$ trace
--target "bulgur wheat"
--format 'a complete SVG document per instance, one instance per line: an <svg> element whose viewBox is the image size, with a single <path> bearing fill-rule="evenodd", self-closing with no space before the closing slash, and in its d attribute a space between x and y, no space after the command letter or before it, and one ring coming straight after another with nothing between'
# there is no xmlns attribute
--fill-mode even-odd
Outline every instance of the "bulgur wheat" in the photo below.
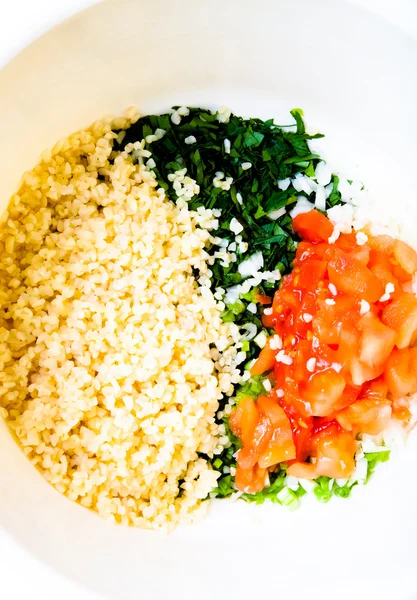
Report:
<svg viewBox="0 0 417 600"><path fill-rule="evenodd" d="M208 287L198 287L192 270L203 276L207 271L207 246L213 221L212 210L189 211L185 199L172 204L144 164L134 164L128 152L113 152L114 128L126 128L138 117L132 112L126 118L102 121L59 142L30 173L25 173L20 190L12 199L0 229L0 410L29 458L47 480L70 499L120 523L156 528L169 527L196 515L203 506L202 500L213 490L219 475L200 454L211 457L229 442L224 427L214 421L222 394L231 395L240 376L235 362L238 326L221 322L221 307Z"/></svg>

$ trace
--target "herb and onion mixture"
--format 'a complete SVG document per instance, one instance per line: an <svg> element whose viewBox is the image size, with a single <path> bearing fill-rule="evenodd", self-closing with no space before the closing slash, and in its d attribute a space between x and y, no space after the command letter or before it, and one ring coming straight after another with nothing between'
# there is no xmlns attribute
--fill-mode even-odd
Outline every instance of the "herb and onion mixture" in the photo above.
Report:
<svg viewBox="0 0 417 600"><path fill-rule="evenodd" d="M388 459L390 450L385 444L384 432L391 430L394 419L408 427L413 423L412 394L417 393L417 352L412 348L417 330L417 300L413 292L413 276L417 269L417 254L410 246L389 236L374 236L355 216L355 205L364 193L362 185L339 178L309 146L310 141L324 136L307 134L301 109L290 111L296 124L279 126L273 120L243 119L224 108L214 113L204 109L176 107L169 114L145 116L119 134L114 149L126 152L150 169L170 199L197 212L212 209L214 218L210 241L210 269L203 275L196 274L200 286L211 288L221 307L223 321L238 324L241 334L236 362L241 366L241 379L233 394L222 399L216 418L225 425L229 441L211 460L212 467L219 472L218 484L211 497L241 496L244 500L261 503L266 499L295 508L301 496L312 490L323 503L335 495L346 498L357 483L366 482L377 464ZM223 360L215 348L213 358Z"/></svg>
<svg viewBox="0 0 417 600"><path fill-rule="evenodd" d="M348 498L354 486L367 481L378 463L388 460L397 433L405 434L416 421L417 365L417 258L414 228L404 227L404 216L385 218L366 196L362 184L339 178L311 147L322 134L308 135L300 108L292 110L293 125L238 117L225 108L215 112L176 106L170 113L140 118L134 107L123 117L102 119L56 143L32 170L24 174L0 224L0 411L24 453L49 483L68 498L120 524L169 530L179 523L194 521L208 507L207 499L233 497L262 504L267 499L294 509L307 491L325 503L334 495Z"/></svg>

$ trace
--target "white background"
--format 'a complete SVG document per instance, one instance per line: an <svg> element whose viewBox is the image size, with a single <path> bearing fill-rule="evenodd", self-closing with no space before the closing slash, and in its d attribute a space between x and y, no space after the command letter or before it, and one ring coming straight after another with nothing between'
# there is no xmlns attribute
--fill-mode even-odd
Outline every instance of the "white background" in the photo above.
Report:
<svg viewBox="0 0 417 600"><path fill-rule="evenodd" d="M29 555L4 533L0 531L0 599L8 600L99 600L99 596L90 593L67 581ZM45 30L66 17L100 0L13 0L12 2L0 0L0 66L25 46L28 41L39 35ZM382 16L417 38L417 0L350 0ZM181 0L176 0L180 9Z"/></svg>

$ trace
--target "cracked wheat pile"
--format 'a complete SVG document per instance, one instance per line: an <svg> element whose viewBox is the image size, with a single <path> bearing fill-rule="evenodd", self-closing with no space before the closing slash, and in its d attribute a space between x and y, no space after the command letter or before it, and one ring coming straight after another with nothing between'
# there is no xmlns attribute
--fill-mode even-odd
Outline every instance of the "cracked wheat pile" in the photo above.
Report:
<svg viewBox="0 0 417 600"><path fill-rule="evenodd" d="M19 192L12 198L0 230L0 410L30 460L56 489L74 501L120 523L153 528L170 528L180 521L192 519L205 506L203 501L215 486L219 475L207 461L228 442L224 427L216 423L215 416L222 394L231 395L240 375L234 360L239 333L236 324L221 322L221 307L208 287L199 287L193 273L203 276L208 268L207 246L214 221L212 210L189 211L186 201L170 202L150 171L125 152L113 152L114 129L126 128L138 117L131 113L127 118L101 121L61 142L42 156L42 162L24 177Z"/></svg>

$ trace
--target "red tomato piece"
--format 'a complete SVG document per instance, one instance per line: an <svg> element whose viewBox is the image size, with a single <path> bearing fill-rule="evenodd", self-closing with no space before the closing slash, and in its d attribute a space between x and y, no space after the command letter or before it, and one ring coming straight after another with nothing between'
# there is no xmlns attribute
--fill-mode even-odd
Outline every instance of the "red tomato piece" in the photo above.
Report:
<svg viewBox="0 0 417 600"><path fill-rule="evenodd" d="M372 367L364 363L359 360L360 336L360 332L356 329L342 328L339 340L339 345L337 353L338 358L338 362L342 364L345 372L346 370L350 373L351 381L348 382L356 386L360 386L366 382L376 378L382 374L384 365Z"/></svg>
<svg viewBox="0 0 417 600"><path fill-rule="evenodd" d="M392 351L395 343L396 336L396 332L382 323L377 317L368 311L361 319L358 326L361 330L361 335L359 345L359 360L364 364L372 368L381 366L385 363Z"/></svg>
<svg viewBox="0 0 417 600"><path fill-rule="evenodd" d="M315 244L302 240L297 246L296 257L294 262L294 266L299 266L304 261L310 259L323 260L324 255L327 255L331 246L326 242Z"/></svg>
<svg viewBox="0 0 417 600"><path fill-rule="evenodd" d="M292 460L296 458L296 449L294 444L291 426L289 420L282 409L282 415L280 423L275 425L271 438L259 459L259 466L262 468L268 468L281 462Z"/></svg>
<svg viewBox="0 0 417 600"><path fill-rule="evenodd" d="M414 340L417 330L417 299L414 295L404 292L386 306L382 314L382 322L389 327L397 332L396 340L396 344L399 349L407 348Z"/></svg>
<svg viewBox="0 0 417 600"><path fill-rule="evenodd" d="M389 391L394 399L400 398L408 394L417 393L417 348L406 348L401 350L394 349L386 364L384 374L384 380L388 387Z"/></svg>
<svg viewBox="0 0 417 600"><path fill-rule="evenodd" d="M384 286L389 283L393 283L397 289L398 287L398 282L397 278L393 275L393 268L394 266L387 254L381 251L373 249L370 254L370 260L368 265L373 274L382 282Z"/></svg>
<svg viewBox="0 0 417 600"><path fill-rule="evenodd" d="M391 236L387 235L377 235L375 236L371 236L368 240L369 245L374 249L385 254L390 256L393 251L395 241Z"/></svg>
<svg viewBox="0 0 417 600"><path fill-rule="evenodd" d="M290 419L298 420L299 418L306 419L312 415L312 411L310 403L306 399L300 392L298 383L294 381L293 377L285 377L283 385L284 396L280 400L280 404L283 408Z"/></svg>
<svg viewBox="0 0 417 600"><path fill-rule="evenodd" d="M328 218L316 210L311 210L311 211L297 215L293 220L292 224L295 232L304 240L314 243L327 242L330 236L332 235L334 228L332 224Z"/></svg>
<svg viewBox="0 0 417 600"><path fill-rule="evenodd" d="M395 240L393 251L394 258L395 258L399 265L404 271L410 275L413 275L417 270L417 252L407 244L400 240Z"/></svg>
<svg viewBox="0 0 417 600"><path fill-rule="evenodd" d="M351 257L359 262L365 266L367 266L369 262L371 249L368 245L365 244L360 246L353 250L349 253Z"/></svg>
<svg viewBox="0 0 417 600"><path fill-rule="evenodd" d="M269 419L263 413L259 417L251 438L239 452L237 460L238 464L244 469L252 467L257 463L260 457L267 447L273 433L273 428Z"/></svg>
<svg viewBox="0 0 417 600"><path fill-rule="evenodd" d="M343 375L330 368L324 371L313 374L302 389L302 396L308 401L311 406L312 412L314 416L326 416L331 414L338 409L340 399L341 399L346 383Z"/></svg>
<svg viewBox="0 0 417 600"><path fill-rule="evenodd" d="M373 249L378 254L383 254L390 263L389 268L395 278L402 282L406 282L410 280L411 276L417 269L417 254L410 246L399 240L395 240L389 236L385 235L374 236L370 239L369 243Z"/></svg>
<svg viewBox="0 0 417 600"><path fill-rule="evenodd" d="M327 268L327 263L323 261L314 259L310 259L300 264L297 282L297 288L308 290L316 290L319 282L323 281Z"/></svg>
<svg viewBox="0 0 417 600"><path fill-rule="evenodd" d="M287 419L284 411L279 404L277 398L272 396L258 396L256 403L258 408L261 414L265 415L269 420L273 427L277 427L282 423L283 419Z"/></svg>
<svg viewBox="0 0 417 600"><path fill-rule="evenodd" d="M292 423L293 431L293 437L295 445L296 451L296 459L299 461L305 461L308 457L310 453L310 446L311 432L313 427L314 421L314 417L310 417L306 418L299 418L297 422Z"/></svg>
<svg viewBox="0 0 417 600"><path fill-rule="evenodd" d="M334 436L338 434L341 430L340 426L336 419L331 417L314 417L314 421L311 433L310 445L311 449L314 453L319 440L325 437Z"/></svg>
<svg viewBox="0 0 417 600"><path fill-rule="evenodd" d="M261 318L263 326L268 329L272 329L276 326L278 321L277 316L272 313L271 315L263 313L262 318Z"/></svg>
<svg viewBox="0 0 417 600"><path fill-rule="evenodd" d="M351 405L357 400L359 395L361 391L361 386L356 386L346 385L341 398L338 404L341 410Z"/></svg>
<svg viewBox="0 0 417 600"><path fill-rule="evenodd" d="M364 398L376 400L385 400L388 395L388 387L382 378L371 381L363 386L360 392L360 399L364 399Z"/></svg>
<svg viewBox="0 0 417 600"><path fill-rule="evenodd" d="M353 295L372 303L378 301L380 297L384 294L384 287L381 281L374 275L370 269L347 254L341 253L331 259L328 264L328 271L329 279L336 287L341 292Z"/></svg>
<svg viewBox="0 0 417 600"><path fill-rule="evenodd" d="M314 464L303 462L297 462L289 466L287 470L287 474L302 479L314 479L318 477L318 475L316 472Z"/></svg>
<svg viewBox="0 0 417 600"><path fill-rule="evenodd" d="M334 300L334 304L327 304L324 298L318 301L318 310L312 323L313 331L320 341L324 344L338 344L341 329L345 324L353 327L359 316L359 307L355 297L339 295Z"/></svg>
<svg viewBox="0 0 417 600"><path fill-rule="evenodd" d="M377 435L386 428L391 418L392 413L391 402L387 399L379 399L365 398L354 403L336 416L339 423L346 429L371 435ZM346 426L347 422L350 425Z"/></svg>
<svg viewBox="0 0 417 600"><path fill-rule="evenodd" d="M256 294L255 297L258 302L262 305L270 305L272 302L272 298L266 295L262 294Z"/></svg>
<svg viewBox="0 0 417 600"><path fill-rule="evenodd" d="M286 307L294 312L298 312L300 310L302 298L302 293L298 288L289 289L286 287L280 289L280 298L281 302L283 302Z"/></svg>
<svg viewBox="0 0 417 600"><path fill-rule="evenodd" d="M267 476L268 473L266 469L261 469L258 465L245 469L238 465L236 470L235 483L237 489L243 492L251 494L257 493L263 490L268 481Z"/></svg>
<svg viewBox="0 0 417 600"><path fill-rule="evenodd" d="M352 232L350 233L341 233L336 241L335 240L334 246L338 248L343 251L348 253L359 248L356 239L356 232Z"/></svg>
<svg viewBox="0 0 417 600"><path fill-rule="evenodd" d="M307 370L306 365L308 360L313 357L311 342L306 339L303 339L298 342L297 347L296 353L294 357L293 368L293 376L296 382L301 382L308 378L312 374Z"/></svg>
<svg viewBox="0 0 417 600"><path fill-rule="evenodd" d="M366 365L357 358L356 357L352 359L350 366L350 370L352 381L354 385L361 385L366 382L370 381L378 377L382 374L383 370L383 366L369 367L371 366Z"/></svg>
<svg viewBox="0 0 417 600"><path fill-rule="evenodd" d="M242 441L243 445L246 445L250 443L252 439L254 431L258 421L259 415L256 404L252 398L248 397L249 398L242 398L236 408L231 414L229 420L229 425L232 432L235 435Z"/></svg>
<svg viewBox="0 0 417 600"><path fill-rule="evenodd" d="M277 396L277 400L284 411L290 422L292 430L294 443L296 450L296 455L298 460L305 460L309 453L307 448L313 424L313 419L311 416L311 409L309 405L301 399L298 389L298 385L294 382L293 378L285 377L278 382L275 391L276 394L278 390L284 391L284 397Z"/></svg>
<svg viewBox="0 0 417 600"><path fill-rule="evenodd" d="M257 360L250 370L251 375L261 375L266 372L271 370L275 363L275 358L277 351L270 348L269 339L266 345L262 349Z"/></svg>
<svg viewBox="0 0 417 600"><path fill-rule="evenodd" d="M316 456L315 469L318 476L325 476L333 478L347 478L354 472L355 466L355 462L354 458L356 450L356 443L352 434L347 432L341 432L335 436L330 436L320 439L317 445Z"/></svg>

